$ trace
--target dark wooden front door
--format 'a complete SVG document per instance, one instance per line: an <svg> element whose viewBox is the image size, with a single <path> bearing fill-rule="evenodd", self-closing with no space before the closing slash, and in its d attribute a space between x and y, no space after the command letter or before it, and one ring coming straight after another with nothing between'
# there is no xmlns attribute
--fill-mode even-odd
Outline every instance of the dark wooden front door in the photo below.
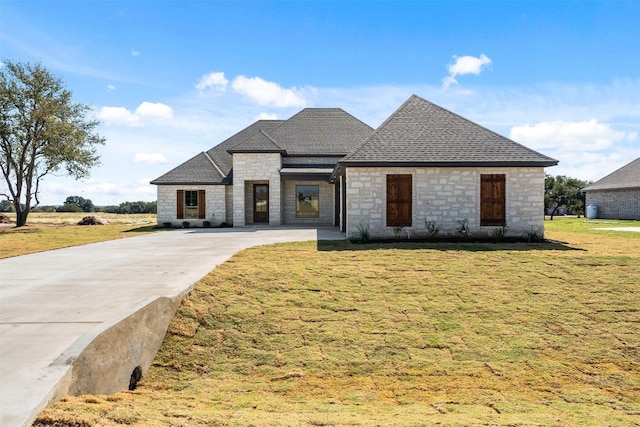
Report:
<svg viewBox="0 0 640 427"><path fill-rule="evenodd" d="M255 223L269 223L269 184L254 184L253 189L253 197L254 219Z"/></svg>

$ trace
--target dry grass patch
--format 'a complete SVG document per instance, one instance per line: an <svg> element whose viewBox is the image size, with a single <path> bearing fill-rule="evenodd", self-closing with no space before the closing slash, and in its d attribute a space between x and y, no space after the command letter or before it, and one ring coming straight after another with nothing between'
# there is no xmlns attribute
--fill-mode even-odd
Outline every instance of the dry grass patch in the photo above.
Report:
<svg viewBox="0 0 640 427"><path fill-rule="evenodd" d="M139 233L149 233L159 230L154 228L156 222L155 215L141 214L137 215L97 214L109 221L110 225L92 226L75 226L88 213L30 213L27 225L19 228L11 227L0 227L0 258L4 258L55 249L133 236Z"/></svg>
<svg viewBox="0 0 640 427"><path fill-rule="evenodd" d="M182 304L169 329L160 353L136 391L107 396L70 397L42 412L37 425L53 425L56 420L90 426L152 425L165 426L418 426L422 425L513 426L636 426L640 417L640 239L615 236L550 232L547 236L565 243L528 244L408 244L354 245L342 242L282 244L244 250L204 278Z"/></svg>

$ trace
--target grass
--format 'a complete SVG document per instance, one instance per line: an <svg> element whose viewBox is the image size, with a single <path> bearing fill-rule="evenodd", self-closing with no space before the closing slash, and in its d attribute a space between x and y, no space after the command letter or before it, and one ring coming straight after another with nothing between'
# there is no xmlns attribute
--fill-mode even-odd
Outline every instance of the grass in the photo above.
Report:
<svg viewBox="0 0 640 427"><path fill-rule="evenodd" d="M598 232L580 220L547 221L549 244L382 244L360 245L341 242L279 244L244 250L206 276L183 302L171 324L156 360L136 390L109 396L68 397L41 412L36 425L137 426L425 426L429 425L506 426L639 426L640 412L640 233Z"/></svg>
<svg viewBox="0 0 640 427"><path fill-rule="evenodd" d="M100 213L96 214L108 220L110 225L96 226L75 226L88 213L31 213L28 218L27 225L19 228L11 227L0 228L0 258L5 258L54 249L128 237L140 233L150 233L158 230L154 228L156 223L156 216L147 214L132 215L104 214ZM12 218L15 222L15 213Z"/></svg>

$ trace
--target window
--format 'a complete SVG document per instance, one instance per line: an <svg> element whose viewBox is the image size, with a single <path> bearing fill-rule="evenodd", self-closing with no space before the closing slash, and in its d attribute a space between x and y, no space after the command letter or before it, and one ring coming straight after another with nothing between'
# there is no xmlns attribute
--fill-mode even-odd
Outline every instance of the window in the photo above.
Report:
<svg viewBox="0 0 640 427"><path fill-rule="evenodd" d="M502 226L506 225L505 214L505 174L488 174L486 175L481 175L481 186L480 226Z"/></svg>
<svg viewBox="0 0 640 427"><path fill-rule="evenodd" d="M296 185L296 218L319 218L319 185Z"/></svg>
<svg viewBox="0 0 640 427"><path fill-rule="evenodd" d="M406 174L401 175L387 175L387 226L391 227L400 226L412 226L412 175Z"/></svg>
<svg viewBox="0 0 640 427"><path fill-rule="evenodd" d="M177 219L205 219L205 190L177 190Z"/></svg>

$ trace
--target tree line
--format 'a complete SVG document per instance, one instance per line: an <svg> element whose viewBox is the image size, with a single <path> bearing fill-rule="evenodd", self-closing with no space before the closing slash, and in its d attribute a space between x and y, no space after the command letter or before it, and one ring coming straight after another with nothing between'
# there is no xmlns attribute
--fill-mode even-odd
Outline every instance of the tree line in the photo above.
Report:
<svg viewBox="0 0 640 427"><path fill-rule="evenodd" d="M118 205L100 206L95 206L90 199L86 199L80 196L70 196L65 199L63 204L59 206L41 206L33 208L29 211L34 212L99 212L121 214L153 214L157 213L157 201L146 202L148 201L123 202ZM3 199L0 203L0 212L15 212L15 208L11 202Z"/></svg>

